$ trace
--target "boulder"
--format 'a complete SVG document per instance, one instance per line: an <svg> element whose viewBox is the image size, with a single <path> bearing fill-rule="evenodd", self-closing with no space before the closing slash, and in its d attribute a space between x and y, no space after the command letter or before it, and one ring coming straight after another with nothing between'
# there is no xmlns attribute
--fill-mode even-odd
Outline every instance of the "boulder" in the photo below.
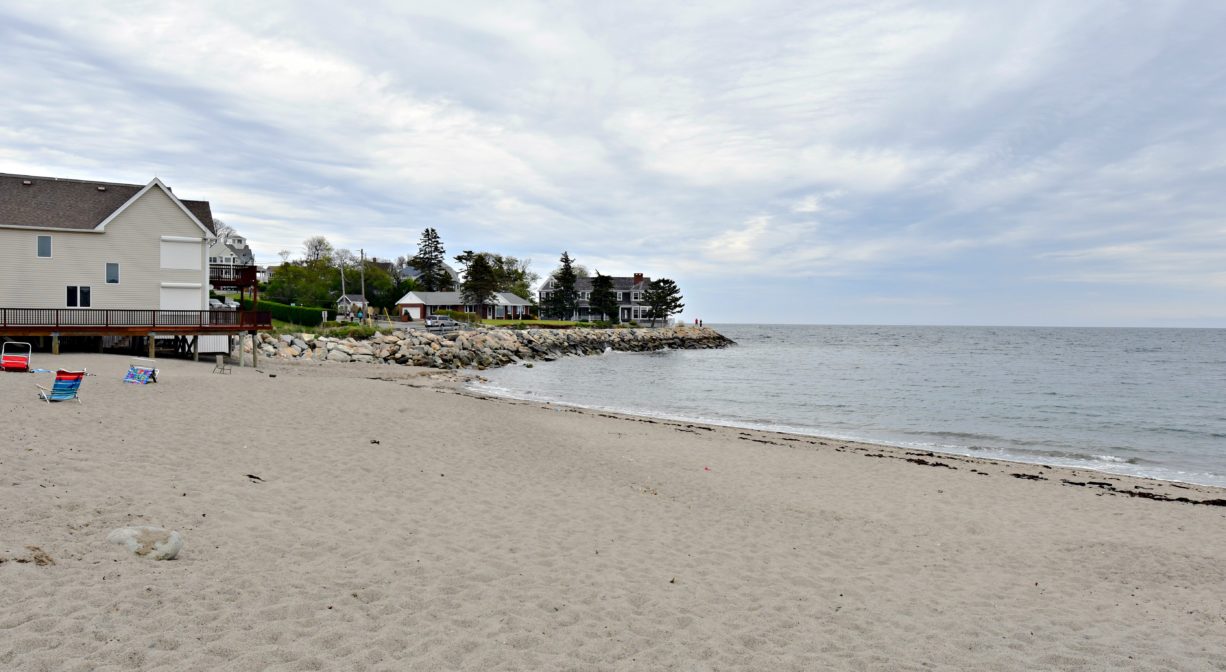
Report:
<svg viewBox="0 0 1226 672"><path fill-rule="evenodd" d="M176 531L167 530L163 528L146 526L120 528L112 531L106 538L109 543L123 546L135 555L156 560L173 560L183 548L183 541L181 535Z"/></svg>

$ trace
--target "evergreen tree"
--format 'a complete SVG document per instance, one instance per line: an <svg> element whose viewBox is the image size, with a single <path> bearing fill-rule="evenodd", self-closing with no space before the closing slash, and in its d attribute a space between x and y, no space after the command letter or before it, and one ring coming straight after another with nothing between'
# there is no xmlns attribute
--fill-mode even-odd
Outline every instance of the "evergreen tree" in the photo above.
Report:
<svg viewBox="0 0 1226 672"><path fill-rule="evenodd" d="M651 326L654 327L656 319L664 319L681 312L685 305L681 302L683 298L677 285L672 279L661 278L651 282L643 297L643 302L649 306L648 316L651 320Z"/></svg>
<svg viewBox="0 0 1226 672"><path fill-rule="evenodd" d="M600 274L598 270L592 281L592 289L589 304L593 315L598 313L603 314L605 318L615 323L619 322L619 305L613 290L613 282L610 276Z"/></svg>
<svg viewBox="0 0 1226 672"><path fill-rule="evenodd" d="M454 287L453 279L445 267L445 251L440 238L436 230L432 228L427 228L423 231L419 244L417 254L411 258L410 263L420 274L417 281L422 290L430 292L443 291L451 291Z"/></svg>
<svg viewBox="0 0 1226 672"><path fill-rule="evenodd" d="M467 252L464 257L467 262L464 279L461 285L461 297L465 304L481 306L493 303L498 289L498 278L486 255Z"/></svg>
<svg viewBox="0 0 1226 672"><path fill-rule="evenodd" d="M556 319L572 319L577 308L578 295L575 289L576 276L572 259L565 250L560 260L562 266L552 275L553 287L546 307L548 312Z"/></svg>

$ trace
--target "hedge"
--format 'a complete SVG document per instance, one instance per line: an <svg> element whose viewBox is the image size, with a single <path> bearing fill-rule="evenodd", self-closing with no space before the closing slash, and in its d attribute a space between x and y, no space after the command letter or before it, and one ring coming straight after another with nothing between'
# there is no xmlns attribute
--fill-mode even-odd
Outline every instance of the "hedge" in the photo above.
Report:
<svg viewBox="0 0 1226 672"><path fill-rule="evenodd" d="M253 308L251 299L244 299L242 305L245 310L269 311L273 319L304 326L319 326L323 321L323 314L327 309L315 307L292 306L271 301L261 300Z"/></svg>

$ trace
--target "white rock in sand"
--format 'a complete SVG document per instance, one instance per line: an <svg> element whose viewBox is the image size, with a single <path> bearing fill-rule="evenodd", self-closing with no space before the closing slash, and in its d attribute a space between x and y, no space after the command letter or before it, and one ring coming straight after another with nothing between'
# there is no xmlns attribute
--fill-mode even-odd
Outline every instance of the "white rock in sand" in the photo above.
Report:
<svg viewBox="0 0 1226 672"><path fill-rule="evenodd" d="M169 560L174 559L182 548L183 542L181 535L176 531L172 531L156 527L138 526L115 529L108 536L106 540L110 543L123 546L136 555L157 560Z"/></svg>

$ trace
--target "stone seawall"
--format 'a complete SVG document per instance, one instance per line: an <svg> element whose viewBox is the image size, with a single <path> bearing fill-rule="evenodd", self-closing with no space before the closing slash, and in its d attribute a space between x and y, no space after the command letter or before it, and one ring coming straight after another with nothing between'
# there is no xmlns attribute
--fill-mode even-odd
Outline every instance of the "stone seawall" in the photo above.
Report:
<svg viewBox="0 0 1226 672"><path fill-rule="evenodd" d="M590 355L603 353L607 350L643 352L667 349L705 349L726 347L735 343L708 327L677 326L657 329L579 329L559 330L529 329L521 330L484 328L441 335L413 329L378 335L366 340L319 337L312 334L272 335L260 334L260 356L290 359L307 359L346 362L375 362L447 369L496 367L523 361L551 361L566 355Z"/></svg>

